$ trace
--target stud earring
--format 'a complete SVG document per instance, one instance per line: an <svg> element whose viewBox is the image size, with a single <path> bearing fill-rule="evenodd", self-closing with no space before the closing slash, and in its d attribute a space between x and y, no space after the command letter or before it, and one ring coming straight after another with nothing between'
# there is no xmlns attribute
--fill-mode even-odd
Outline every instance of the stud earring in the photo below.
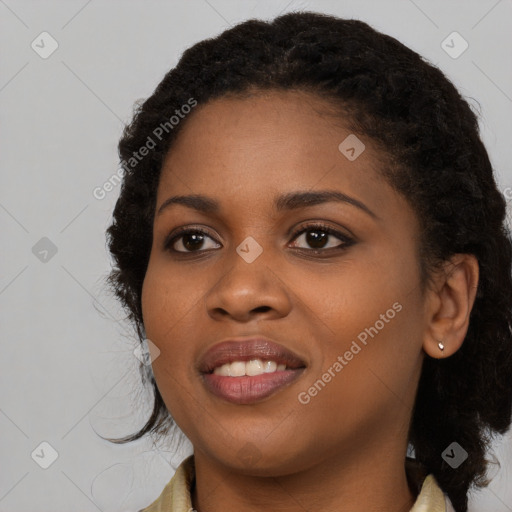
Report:
<svg viewBox="0 0 512 512"><path fill-rule="evenodd" d="M440 342L442 341L438 342L438 346L441 351L444 351L444 347L445 348L442 342Z"/></svg>

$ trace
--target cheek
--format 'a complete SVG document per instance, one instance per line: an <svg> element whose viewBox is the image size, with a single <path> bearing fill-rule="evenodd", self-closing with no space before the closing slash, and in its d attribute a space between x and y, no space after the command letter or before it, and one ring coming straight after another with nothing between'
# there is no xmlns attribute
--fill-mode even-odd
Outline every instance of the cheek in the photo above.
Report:
<svg viewBox="0 0 512 512"><path fill-rule="evenodd" d="M150 265L148 269L143 283L141 299L142 312L143 320L147 338L155 342L161 349L161 333L164 332L165 326L168 322L172 323L173 319L168 317L169 312L173 310L169 302L168 286L165 279L159 278Z"/></svg>
<svg viewBox="0 0 512 512"><path fill-rule="evenodd" d="M186 339L194 329L192 320L194 303L198 301L198 297L191 297L183 292L187 290L176 284L177 278L171 275L159 266L150 262L143 284L141 300L142 304L142 311L146 335L160 350L158 357L153 361L152 366L154 376L161 394L168 409L174 418L181 416L181 410L187 407L184 390L186 383L187 370L192 357L190 344L186 343ZM196 307L202 306L200 300Z"/></svg>
<svg viewBox="0 0 512 512"><path fill-rule="evenodd" d="M150 261L143 284L141 298L142 314L147 337L153 341L159 346L168 344L170 340L174 339L174 330L179 329L180 325L187 320L187 316L195 304L200 303L199 298L204 294L204 290L199 290L191 283L171 272L164 266Z"/></svg>
<svg viewBox="0 0 512 512"><path fill-rule="evenodd" d="M192 369L196 354L196 340L202 334L199 320L205 315L205 308L204 299L206 290L204 286L205 281L187 273L169 269L169 265L156 259L149 263L143 284L141 297L142 313L146 335L159 349L160 353L153 366L155 377L161 374L166 379L165 372L172 373L171 377L184 374Z"/></svg>
<svg viewBox="0 0 512 512"><path fill-rule="evenodd" d="M352 305L354 318L359 315L358 321L347 325L340 319L338 340L334 343L325 344L321 358L321 366L315 366L314 370L301 388L298 408L315 428L323 432L324 442L337 442L341 439L357 444L357 433L373 431L376 425L384 427L404 420L404 411L412 410L421 363L421 344L413 342L420 337L413 330L410 305L385 300L383 308L357 310L356 305Z"/></svg>
<svg viewBox="0 0 512 512"><path fill-rule="evenodd" d="M394 255L394 251L382 252L378 254L365 254L364 258L356 257L344 260L342 265L325 276L312 276L307 286L303 286L303 296L306 303L324 323L330 327L333 336L340 336L342 340L355 336L364 329L374 325L378 321L380 325L389 318L381 320L380 315L391 309L388 316L394 319L396 311L391 308L397 302L404 306L418 289L419 283L415 260Z"/></svg>
<svg viewBox="0 0 512 512"><path fill-rule="evenodd" d="M322 320L330 329L330 335L321 352L321 368L317 368L314 377L318 378L338 361L338 355L344 359L342 371L338 364L336 375L343 374L343 378L333 379L332 392L338 396L344 395L350 389L345 399L350 401L354 397L370 397L381 392L402 394L417 371L418 361L421 356L423 305L415 259L392 255L368 261L364 266L356 262L337 274L333 273L331 280L323 282L316 290L323 289L323 294L318 291L310 294L309 305L318 307L315 312L322 316Z"/></svg>
<svg viewBox="0 0 512 512"><path fill-rule="evenodd" d="M160 351L158 356L152 363L153 373L161 393L168 408L179 394L178 383L182 382L187 360L190 356L187 351L188 344L183 341L187 334L187 310L188 301L183 296L180 290L177 294L175 284L172 278L154 266L149 265L143 285L142 294L142 310L146 337L154 343Z"/></svg>

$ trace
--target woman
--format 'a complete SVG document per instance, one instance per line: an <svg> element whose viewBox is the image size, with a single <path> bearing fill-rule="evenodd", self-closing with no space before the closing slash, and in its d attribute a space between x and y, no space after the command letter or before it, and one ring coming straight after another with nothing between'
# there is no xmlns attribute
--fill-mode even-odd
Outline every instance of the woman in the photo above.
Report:
<svg viewBox="0 0 512 512"><path fill-rule="evenodd" d="M488 156L479 136L476 116L447 78L413 51L362 22L300 11L267 21L250 20L190 48L137 111L118 145L125 175L107 238L116 264L109 279L137 329L141 343L153 353L151 380L155 397L153 415L139 432L116 442L128 442L149 433L164 435L176 423L195 447L158 498L146 511L307 510L466 511L469 488L485 485L486 453L492 432L505 433L510 425L512 393L511 305L511 239L505 224L505 200L498 190Z"/></svg>

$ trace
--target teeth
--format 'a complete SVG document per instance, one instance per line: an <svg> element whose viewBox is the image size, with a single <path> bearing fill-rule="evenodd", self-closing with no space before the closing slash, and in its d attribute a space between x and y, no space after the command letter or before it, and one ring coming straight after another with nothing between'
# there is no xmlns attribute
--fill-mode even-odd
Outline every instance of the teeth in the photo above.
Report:
<svg viewBox="0 0 512 512"><path fill-rule="evenodd" d="M245 362L237 362L239 361L231 363L230 368L230 372L231 376L237 377L240 376L244 376L246 373L246 366Z"/></svg>
<svg viewBox="0 0 512 512"><path fill-rule="evenodd" d="M264 372L267 373L272 373L276 371L277 367L277 363L273 361L267 361L263 364L264 368Z"/></svg>
<svg viewBox="0 0 512 512"><path fill-rule="evenodd" d="M260 360L257 359L249 361L245 364L245 374L249 376L253 376L263 374L264 372L263 364Z"/></svg>
<svg viewBox="0 0 512 512"><path fill-rule="evenodd" d="M274 361L263 361L259 359L254 359L246 362L242 361L236 361L219 366L214 369L213 373L217 375L235 377L246 376L254 376L266 373L273 373L277 371L283 371L287 368L285 364L278 364Z"/></svg>

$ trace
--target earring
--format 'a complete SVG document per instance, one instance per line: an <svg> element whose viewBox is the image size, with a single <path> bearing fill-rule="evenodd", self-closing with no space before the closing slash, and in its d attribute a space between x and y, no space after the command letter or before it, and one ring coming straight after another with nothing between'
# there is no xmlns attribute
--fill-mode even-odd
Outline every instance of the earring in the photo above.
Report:
<svg viewBox="0 0 512 512"><path fill-rule="evenodd" d="M444 351L444 347L445 348L442 342L440 341L439 340L438 345L439 349L442 351Z"/></svg>

